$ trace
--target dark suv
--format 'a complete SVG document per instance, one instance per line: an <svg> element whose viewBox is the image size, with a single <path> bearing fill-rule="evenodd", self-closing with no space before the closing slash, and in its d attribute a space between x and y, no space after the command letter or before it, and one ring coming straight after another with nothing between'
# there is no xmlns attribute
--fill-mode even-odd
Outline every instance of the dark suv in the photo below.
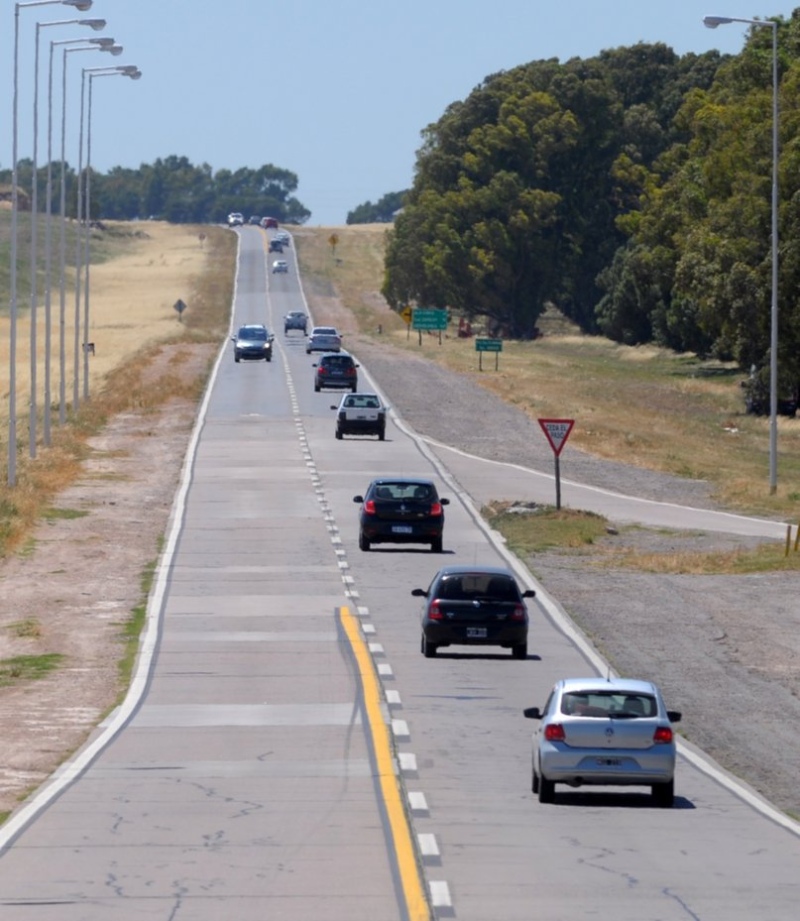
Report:
<svg viewBox="0 0 800 921"><path fill-rule="evenodd" d="M357 390L358 382L357 370L359 366L347 352L325 353L313 365L315 369L314 388L316 392L326 389L348 389L354 392Z"/></svg>
<svg viewBox="0 0 800 921"><path fill-rule="evenodd" d="M289 330L301 330L305 335L307 331L308 317L304 312L300 311L290 311L284 318L284 331L285 335Z"/></svg>
<svg viewBox="0 0 800 921"><path fill-rule="evenodd" d="M274 338L263 324L249 324L240 327L236 335L231 337L234 343L234 358L237 363L241 360L262 360L271 361L272 355L272 342Z"/></svg>

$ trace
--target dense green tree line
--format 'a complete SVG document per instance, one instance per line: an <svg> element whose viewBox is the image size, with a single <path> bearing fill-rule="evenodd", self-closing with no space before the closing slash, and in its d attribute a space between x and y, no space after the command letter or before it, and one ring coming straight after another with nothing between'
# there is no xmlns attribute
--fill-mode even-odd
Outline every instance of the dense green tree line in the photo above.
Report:
<svg viewBox="0 0 800 921"><path fill-rule="evenodd" d="M152 217L178 223L224 222L228 213L237 211L246 215L273 216L286 223L304 223L311 214L294 196L299 180L293 172L271 165L213 172L208 164L194 165L184 156L170 156L134 169L116 167L104 174L92 170L89 178L91 215L93 219L125 220ZM65 166L67 215L73 217L77 214L78 178L75 169ZM32 160L21 160L18 165L19 188L26 190L32 187ZM60 209L61 162L52 164L51 170L55 181L53 211ZM38 169L38 201L44 210L47 170L45 166ZM0 183L11 183L11 170L0 171ZM86 188L85 173L81 185Z"/></svg>
<svg viewBox="0 0 800 921"><path fill-rule="evenodd" d="M374 205L370 200L358 206L347 214L346 223L351 224L378 223L391 223L394 219L395 215L403 206L408 191L388 193L383 196Z"/></svg>
<svg viewBox="0 0 800 921"><path fill-rule="evenodd" d="M679 56L661 43L613 49L590 59L536 61L489 77L464 101L455 103L424 133L413 186L388 238L384 294L395 308L410 302L432 307L448 307L468 317L485 317L494 329L516 337L529 337L546 305L553 303L584 330L628 343L655 342L677 349L738 360L743 367L767 364L770 317L770 206L772 115L771 29L755 27L741 55L724 57L715 52ZM797 91L800 78L800 12L779 27L781 69L781 362L796 375L800 318L798 298L800 200L797 177L800 161Z"/></svg>

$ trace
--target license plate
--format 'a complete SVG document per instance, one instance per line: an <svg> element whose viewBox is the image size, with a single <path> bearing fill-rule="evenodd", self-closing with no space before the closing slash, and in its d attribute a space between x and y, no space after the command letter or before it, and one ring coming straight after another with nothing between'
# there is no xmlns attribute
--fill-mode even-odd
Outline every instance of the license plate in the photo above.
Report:
<svg viewBox="0 0 800 921"><path fill-rule="evenodd" d="M617 758L596 758L597 762L599 766L618 766L622 764L621 759Z"/></svg>
<svg viewBox="0 0 800 921"><path fill-rule="evenodd" d="M396 525L392 527L392 533L401 534L413 534L413 527L406 525Z"/></svg>
<svg viewBox="0 0 800 921"><path fill-rule="evenodd" d="M487 629L484 627L467 627L466 632L467 638L479 639L480 638L486 638L487 634Z"/></svg>

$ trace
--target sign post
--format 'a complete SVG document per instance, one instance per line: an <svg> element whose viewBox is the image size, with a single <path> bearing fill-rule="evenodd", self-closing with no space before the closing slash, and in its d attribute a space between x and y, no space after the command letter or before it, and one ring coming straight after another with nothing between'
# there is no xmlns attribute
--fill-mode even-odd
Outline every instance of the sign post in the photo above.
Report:
<svg viewBox="0 0 800 921"><path fill-rule="evenodd" d="M557 510L561 508L560 469L559 457L573 427L575 421L571 419L539 419L538 421L548 440L554 453L555 461L556 505Z"/></svg>
<svg viewBox="0 0 800 921"><path fill-rule="evenodd" d="M502 350L502 340L494 339L479 338L475 340L475 348L479 355L479 370L482 371L482 354L485 352L493 352L495 355L495 370L499 370L499 354Z"/></svg>

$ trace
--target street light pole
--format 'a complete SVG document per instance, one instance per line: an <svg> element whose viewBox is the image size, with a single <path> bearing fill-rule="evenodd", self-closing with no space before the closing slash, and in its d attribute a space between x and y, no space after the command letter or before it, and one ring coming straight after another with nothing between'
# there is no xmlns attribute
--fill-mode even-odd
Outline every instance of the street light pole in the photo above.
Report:
<svg viewBox="0 0 800 921"><path fill-rule="evenodd" d="M107 21L100 19L69 19L36 23L34 65L33 120L32 184L31 207L30 284L30 388L29 415L29 454L31 458L36 458L37 436L37 372L38 278L38 107L40 31L44 27L78 24L88 26L96 31L104 29ZM45 277L45 283L49 283L49 277Z"/></svg>
<svg viewBox="0 0 800 921"><path fill-rule="evenodd" d="M772 180L771 203L771 296L770 359L769 490L771 496L777 492L778 376L778 278L779 260L778 239L779 197L778 193L779 173L779 90L778 67L778 22L773 20L761 20L716 16L705 16L703 22L706 27L711 28L738 22L757 27L768 27L772 29L772 80L773 88L772 123Z"/></svg>
<svg viewBox="0 0 800 921"><path fill-rule="evenodd" d="M19 31L19 10L25 8L59 4L69 6L82 12L91 8L93 0L28 0L28 2L19 2L15 4L13 69L12 132L12 176L10 270L9 402L8 457L7 479L9 486L16 486L16 453L17 449L16 416L16 356L18 311L17 296L17 247L18 179L18 97Z"/></svg>
<svg viewBox="0 0 800 921"><path fill-rule="evenodd" d="M132 79L140 79L141 71L134 65L122 65L116 67L84 69L83 73L89 75L87 114L87 137L86 180L84 194L85 205L84 216L84 233L85 237L84 262L85 267L84 286L83 347L83 399L88 402L90 393L89 382L89 358L90 350L89 339L90 317L90 272L91 182L91 137L92 115L92 91L94 77L117 76L126 76Z"/></svg>

